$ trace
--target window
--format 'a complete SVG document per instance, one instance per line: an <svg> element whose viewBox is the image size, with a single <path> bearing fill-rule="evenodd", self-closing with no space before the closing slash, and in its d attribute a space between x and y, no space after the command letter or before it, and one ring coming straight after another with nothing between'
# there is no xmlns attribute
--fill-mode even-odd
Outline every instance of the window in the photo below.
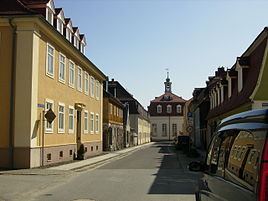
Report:
<svg viewBox="0 0 268 201"><path fill-rule="evenodd" d="M83 53L84 55L85 51L85 46L81 43L80 47L81 53Z"/></svg>
<svg viewBox="0 0 268 201"><path fill-rule="evenodd" d="M182 106L181 105L177 105L177 113L181 113L182 111Z"/></svg>
<svg viewBox="0 0 268 201"><path fill-rule="evenodd" d="M54 102L51 100L47 99L45 103L45 109L47 112L50 108L53 112L54 108ZM53 123L54 122L50 123L47 121L46 120L45 128L45 132L48 133L52 133L53 131Z"/></svg>
<svg viewBox="0 0 268 201"><path fill-rule="evenodd" d="M172 106L171 105L167 105L167 113L171 113L172 111Z"/></svg>
<svg viewBox="0 0 268 201"><path fill-rule="evenodd" d="M109 109L109 114L111 114L112 116L113 112L113 106L110 102L109 105L110 106Z"/></svg>
<svg viewBox="0 0 268 201"><path fill-rule="evenodd" d="M72 42L72 33L70 29L68 28L66 28L66 39L71 42Z"/></svg>
<svg viewBox="0 0 268 201"><path fill-rule="evenodd" d="M90 83L90 91L91 97L94 97L94 91L95 81L94 77L91 76Z"/></svg>
<svg viewBox="0 0 268 201"><path fill-rule="evenodd" d="M64 133L64 126L65 114L64 110L65 106L63 103L59 103L58 110L58 133Z"/></svg>
<svg viewBox="0 0 268 201"><path fill-rule="evenodd" d="M57 19L57 29L62 35L63 33L63 22L59 19Z"/></svg>
<svg viewBox="0 0 268 201"><path fill-rule="evenodd" d="M157 136L157 124L152 124L152 134L153 136Z"/></svg>
<svg viewBox="0 0 268 201"><path fill-rule="evenodd" d="M70 106L69 107L69 133L74 133L74 107Z"/></svg>
<svg viewBox="0 0 268 201"><path fill-rule="evenodd" d="M162 136L167 136L167 124L162 124Z"/></svg>
<svg viewBox="0 0 268 201"><path fill-rule="evenodd" d="M82 91L82 68L78 67L77 82L77 89L80 91Z"/></svg>
<svg viewBox="0 0 268 201"><path fill-rule="evenodd" d="M70 61L69 66L69 86L70 86L74 88L75 76L75 68L74 63Z"/></svg>
<svg viewBox="0 0 268 201"><path fill-rule="evenodd" d="M88 111L85 111L84 114L84 133L88 133Z"/></svg>
<svg viewBox="0 0 268 201"><path fill-rule="evenodd" d="M53 24L53 12L48 6L46 9L46 19L52 26Z"/></svg>
<svg viewBox="0 0 268 201"><path fill-rule="evenodd" d="M100 90L99 87L100 89L100 85L99 81L96 81L96 99L99 100L99 94Z"/></svg>
<svg viewBox="0 0 268 201"><path fill-rule="evenodd" d="M47 48L47 59L46 70L46 74L52 77L54 77L54 48L50 45L48 43Z"/></svg>
<svg viewBox="0 0 268 201"><path fill-rule="evenodd" d="M97 113L95 118L96 124L96 128L95 129L97 134L99 131L99 115Z"/></svg>
<svg viewBox="0 0 268 201"><path fill-rule="evenodd" d="M89 92L89 75L86 71L85 73L84 80L84 86L85 94L87 94L88 96Z"/></svg>
<svg viewBox="0 0 268 201"><path fill-rule="evenodd" d="M172 124L172 136L177 136L177 124Z"/></svg>
<svg viewBox="0 0 268 201"><path fill-rule="evenodd" d="M76 46L76 45L77 41L76 43L77 39L74 35L73 40L73 45Z"/></svg>
<svg viewBox="0 0 268 201"><path fill-rule="evenodd" d="M66 28L66 38L69 42L70 40L71 37L70 36L70 29L68 28Z"/></svg>
<svg viewBox="0 0 268 201"><path fill-rule="evenodd" d="M64 82L65 82L65 56L61 54L60 53L59 60L59 81Z"/></svg>
<svg viewBox="0 0 268 201"><path fill-rule="evenodd" d="M157 105L157 113L162 113L162 106L161 105Z"/></svg>
<svg viewBox="0 0 268 201"><path fill-rule="evenodd" d="M239 131L233 142L233 145L231 149L231 153L228 159L228 164L227 168L225 172L226 178L230 181L239 185L241 185L250 190L256 189L258 181L258 174L257 174L261 158L259 153L262 153L266 136L267 131L263 130L257 130L255 131Z"/></svg>
<svg viewBox="0 0 268 201"><path fill-rule="evenodd" d="M90 129L92 135L94 132L94 113L91 113L90 116Z"/></svg>

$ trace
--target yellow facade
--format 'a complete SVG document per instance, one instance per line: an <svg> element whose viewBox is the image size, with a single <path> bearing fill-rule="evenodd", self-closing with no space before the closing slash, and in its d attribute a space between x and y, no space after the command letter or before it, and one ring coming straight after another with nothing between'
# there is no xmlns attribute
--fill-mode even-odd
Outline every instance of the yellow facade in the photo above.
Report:
<svg viewBox="0 0 268 201"><path fill-rule="evenodd" d="M104 74L100 71L62 35L53 27L40 17L22 17L12 19L12 23L16 29L14 52L13 56L15 69L14 105L13 146L13 162L12 167L34 167L51 162L58 162L58 160L53 160L55 150L60 151L59 146L66 146L62 150L64 153L70 150L70 156L62 160L67 160L72 159L71 155L77 151L77 142L78 122L81 122L81 143L87 145L91 149L92 153L85 153L89 156L95 151L101 151L102 131L102 82L105 78ZM12 51L13 32L8 19L0 18L0 58L2 71L1 76L1 112L0 116L2 121L0 136L0 156L7 158L7 150L11 133L9 121L11 98L10 99L11 85ZM46 132L43 115L47 100L53 101L53 110L56 115L51 132ZM54 71L52 76L47 74L48 56L48 46L53 47L53 51ZM69 134L69 107L80 110L76 104L82 104L81 111L74 110L74 132ZM59 76L59 60L60 55L64 55L65 59L65 81L60 81ZM64 105L64 127L63 131L59 132L59 105ZM69 87L69 66L70 62L74 62L74 87ZM81 69L81 92L78 88L78 72L79 66ZM8 160L0 159L0 167L7 167ZM88 73L88 92L85 91L85 74ZM86 133L85 124L86 120L85 115L86 111L87 115L88 124ZM52 159L45 158L47 154L52 154ZM95 86L91 89L91 78ZM81 119L78 121L78 114L81 114ZM67 149L67 145L72 145L73 147ZM93 132L90 126L93 121ZM48 148L54 146L54 150ZM91 91L95 94L91 96ZM39 156L43 154L43 158ZM98 91L98 98L96 95Z"/></svg>
<svg viewBox="0 0 268 201"><path fill-rule="evenodd" d="M1 125L0 130L0 164L3 164L3 166L8 166L8 160L4 159L8 157L9 138L10 137L6 134L9 133L10 121L10 112L11 80L11 65L12 59L11 61L12 49L12 31L11 27L6 26L2 26L3 24L7 24L7 22L3 23L4 22L0 22L0 62L1 60L0 67L1 67L0 82L0 118Z"/></svg>

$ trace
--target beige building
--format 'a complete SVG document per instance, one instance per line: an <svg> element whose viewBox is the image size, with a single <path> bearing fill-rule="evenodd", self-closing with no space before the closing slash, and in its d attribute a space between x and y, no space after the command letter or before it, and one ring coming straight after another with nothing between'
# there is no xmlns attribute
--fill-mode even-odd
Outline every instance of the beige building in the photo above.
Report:
<svg viewBox="0 0 268 201"><path fill-rule="evenodd" d="M2 71L0 81L1 102L0 107L0 119L1 123L0 132L0 168L31 168L74 159L79 153L86 157L102 152L102 101L103 97L102 83L106 76L84 55L86 42L85 36L80 34L78 28L72 26L71 19L65 19L63 9L55 9L53 0L37 1L24 0L19 2L15 0L5 0L1 3L0 14L0 64ZM56 117L51 124L43 116L50 109L55 113Z"/></svg>

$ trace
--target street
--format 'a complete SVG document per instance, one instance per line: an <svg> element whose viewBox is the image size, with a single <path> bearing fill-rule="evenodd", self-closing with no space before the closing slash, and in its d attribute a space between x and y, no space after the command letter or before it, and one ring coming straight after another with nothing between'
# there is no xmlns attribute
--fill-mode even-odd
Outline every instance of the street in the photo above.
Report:
<svg viewBox="0 0 268 201"><path fill-rule="evenodd" d="M165 200L172 201L174 200L191 201L195 200L194 191L196 184L196 180L199 175L198 173L189 172L187 169L187 163L192 160L180 152L176 152L172 144L168 143L156 143L134 152L130 153L126 156L101 165L93 168L89 168L82 171L58 171L42 175L0 175L0 201L19 200L49 201L95 200L98 201L149 201L157 200L161 201Z"/></svg>

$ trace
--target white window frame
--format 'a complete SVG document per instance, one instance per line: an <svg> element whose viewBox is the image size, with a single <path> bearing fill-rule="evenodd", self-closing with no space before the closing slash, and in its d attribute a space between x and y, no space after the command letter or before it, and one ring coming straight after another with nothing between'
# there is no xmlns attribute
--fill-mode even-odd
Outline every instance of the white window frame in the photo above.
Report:
<svg viewBox="0 0 268 201"><path fill-rule="evenodd" d="M162 113L162 106L161 105L157 105L157 113L160 113L158 114Z"/></svg>
<svg viewBox="0 0 268 201"><path fill-rule="evenodd" d="M75 84L75 63L70 60L69 61L69 86L73 88L74 88ZM71 83L71 69L74 71L73 72L73 83ZM71 64L73 64L73 68L72 69L71 66Z"/></svg>
<svg viewBox="0 0 268 201"><path fill-rule="evenodd" d="M84 133L87 134L89 129L88 130L89 123L88 125L89 114L87 110L85 110L84 113Z"/></svg>
<svg viewBox="0 0 268 201"><path fill-rule="evenodd" d="M48 122L46 119L45 128L45 133L53 133L54 122L51 123L51 128L48 128L47 126ZM54 101L50 99L45 99L45 111L48 111L47 104L48 103L52 104L52 107L51 108L54 113Z"/></svg>
<svg viewBox="0 0 268 201"><path fill-rule="evenodd" d="M180 104L176 106L177 113L182 113L182 106Z"/></svg>
<svg viewBox="0 0 268 201"><path fill-rule="evenodd" d="M90 79L90 93L91 97L94 97L95 84L95 80L93 76L91 76Z"/></svg>
<svg viewBox="0 0 268 201"><path fill-rule="evenodd" d="M100 96L100 82L96 80L96 84L95 82L96 88L95 95L97 100L99 100Z"/></svg>
<svg viewBox="0 0 268 201"><path fill-rule="evenodd" d="M90 114L90 133L93 134L94 134L94 114L92 111Z"/></svg>
<svg viewBox="0 0 268 201"><path fill-rule="evenodd" d="M172 113L172 105L167 105L167 113Z"/></svg>
<svg viewBox="0 0 268 201"><path fill-rule="evenodd" d="M64 54L60 53L59 56L59 81L63 83L65 83L66 75L66 56ZM61 68L62 64L64 69L64 75L62 79L61 75ZM64 59L64 62L61 61L61 57L65 58Z"/></svg>
<svg viewBox="0 0 268 201"><path fill-rule="evenodd" d="M57 30L62 34L63 34L63 30L64 24L61 19L57 18Z"/></svg>
<svg viewBox="0 0 268 201"><path fill-rule="evenodd" d="M86 95L89 95L89 75L85 70L84 77L84 91Z"/></svg>
<svg viewBox="0 0 268 201"><path fill-rule="evenodd" d="M81 92L82 92L82 88L83 82L82 83L83 78L82 80L83 76L83 72L82 68L78 66L77 71L77 90Z"/></svg>
<svg viewBox="0 0 268 201"><path fill-rule="evenodd" d="M55 64L55 48L51 45L48 43L47 42L47 46L46 59L46 75L52 78L54 78L55 66L54 68ZM52 58L52 71L54 72L49 72L49 56L53 57ZM49 50L50 47L53 51L53 54L50 54L48 50Z"/></svg>
<svg viewBox="0 0 268 201"><path fill-rule="evenodd" d="M68 115L68 130L69 128L68 132L71 134L73 134L74 133L74 124L75 110L73 106L69 106ZM70 115L72 117L72 121L73 127L71 130L70 127ZM70 109L73 110L73 114L70 114Z"/></svg>
<svg viewBox="0 0 268 201"><path fill-rule="evenodd" d="M99 114L96 114L95 117L95 123L96 121L95 130L96 134L100 133L99 132Z"/></svg>
<svg viewBox="0 0 268 201"><path fill-rule="evenodd" d="M59 101L58 106L58 133L64 133L65 131L65 104L64 103L60 103ZM60 115L63 114L63 128L60 128ZM60 107L63 107L63 112L60 111Z"/></svg>
<svg viewBox="0 0 268 201"><path fill-rule="evenodd" d="M81 43L80 45L80 49L81 53L83 53L84 55L85 51L85 45Z"/></svg>
<svg viewBox="0 0 268 201"><path fill-rule="evenodd" d="M53 27L54 19L54 14L51 8L47 7L46 8L46 19ZM49 14L50 16L52 18L49 18Z"/></svg>

